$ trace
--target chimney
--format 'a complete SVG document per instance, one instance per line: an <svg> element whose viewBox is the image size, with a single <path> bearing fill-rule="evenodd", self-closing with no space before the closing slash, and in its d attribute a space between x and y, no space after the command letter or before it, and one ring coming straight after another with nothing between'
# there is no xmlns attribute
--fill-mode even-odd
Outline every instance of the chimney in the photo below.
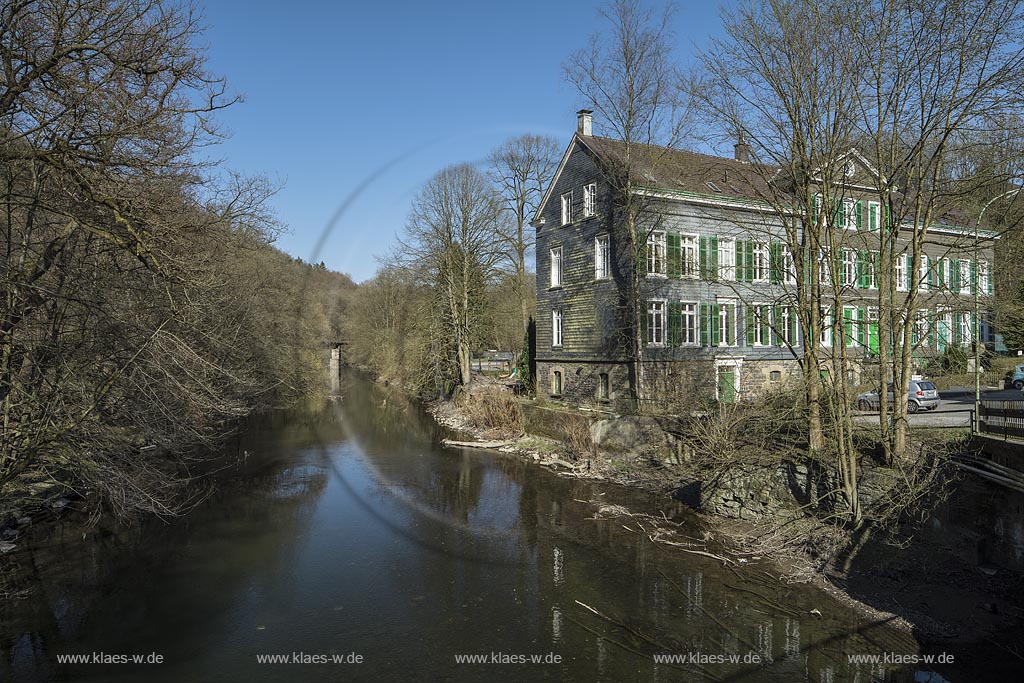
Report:
<svg viewBox="0 0 1024 683"><path fill-rule="evenodd" d="M734 146L734 153L735 159L744 163L749 163L750 149L749 145L745 141L742 133L740 132L738 141Z"/></svg>
<svg viewBox="0 0 1024 683"><path fill-rule="evenodd" d="M582 109L577 112L578 120L578 124L577 133L584 136L592 136L592 110Z"/></svg>

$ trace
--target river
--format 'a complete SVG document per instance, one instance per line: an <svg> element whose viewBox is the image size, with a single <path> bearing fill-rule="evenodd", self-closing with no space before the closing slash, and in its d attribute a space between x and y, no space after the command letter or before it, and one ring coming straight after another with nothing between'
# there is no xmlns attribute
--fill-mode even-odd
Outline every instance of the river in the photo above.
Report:
<svg viewBox="0 0 1024 683"><path fill-rule="evenodd" d="M14 680L175 681L695 681L808 682L929 680L876 664L850 664L848 654L915 653L914 639L868 621L813 587L769 581L770 566L723 568L718 561L652 543L633 518L597 519L600 507L618 505L672 519L686 536L701 537L705 530L700 518L666 498L556 475L513 455L440 447L441 430L417 405L352 373L344 373L341 399L319 414L283 413L254 423L226 447L227 455L247 454L242 464L217 476L217 492L190 514L166 523L152 519L115 533L64 522L34 530L33 547L5 559L7 573L31 582L30 596L0 606L0 677ZM654 653L688 657L688 664L655 663ZM87 663L59 663L69 655L91 658ZM465 656L480 656L485 662L465 663ZM268 656L280 656L286 663L266 663Z"/></svg>

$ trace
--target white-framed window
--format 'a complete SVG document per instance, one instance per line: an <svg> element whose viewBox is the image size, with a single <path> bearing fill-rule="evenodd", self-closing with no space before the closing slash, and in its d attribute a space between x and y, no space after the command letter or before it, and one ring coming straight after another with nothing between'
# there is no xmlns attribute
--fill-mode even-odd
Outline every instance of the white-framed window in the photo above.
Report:
<svg viewBox="0 0 1024 683"><path fill-rule="evenodd" d="M583 186L583 217L585 218L593 216L596 214L596 199L597 183L590 183Z"/></svg>
<svg viewBox="0 0 1024 683"><path fill-rule="evenodd" d="M595 279L602 280L610 277L610 250L609 235L603 234L595 237L595 247L594 251L595 257Z"/></svg>
<svg viewBox="0 0 1024 683"><path fill-rule="evenodd" d="M911 336L912 344L916 347L929 347L929 315L927 309L918 309L914 315Z"/></svg>
<svg viewBox="0 0 1024 683"><path fill-rule="evenodd" d="M945 289L950 289L952 271L950 258L942 258L938 264L940 281L944 284Z"/></svg>
<svg viewBox="0 0 1024 683"><path fill-rule="evenodd" d="M856 202L851 199L844 199L842 206L842 217L841 215L842 228L848 230L855 230L857 226L856 223Z"/></svg>
<svg viewBox="0 0 1024 683"><path fill-rule="evenodd" d="M697 235L692 235L682 234L680 237L680 243L681 273L683 277L698 277L700 272L699 267L699 239Z"/></svg>
<svg viewBox="0 0 1024 683"><path fill-rule="evenodd" d="M572 191L570 191L561 195L561 223L563 226L571 223L573 218L572 215L572 203L573 195Z"/></svg>
<svg viewBox="0 0 1024 683"><path fill-rule="evenodd" d="M719 237L718 242L718 259L719 279L726 281L731 281L735 280L736 271L735 262L735 239L728 237Z"/></svg>
<svg viewBox="0 0 1024 683"><path fill-rule="evenodd" d="M869 201L868 204L868 226L870 231L875 231L879 229L880 225L880 206L878 202Z"/></svg>
<svg viewBox="0 0 1024 683"><path fill-rule="evenodd" d="M832 266L830 249L822 248L819 253L818 257L819 271L819 280L822 285L828 287L832 287Z"/></svg>
<svg viewBox="0 0 1024 683"><path fill-rule="evenodd" d="M751 314L748 321L752 328L748 336L749 340L753 346L771 346L771 306L763 303L755 303L750 305Z"/></svg>
<svg viewBox="0 0 1024 683"><path fill-rule="evenodd" d="M610 396L610 378L609 373L605 372L599 374L599 379L597 395L598 400L609 400Z"/></svg>
<svg viewBox="0 0 1024 683"><path fill-rule="evenodd" d="M863 265L867 272L867 287L871 289L877 289L877 265L879 262L879 252L875 251L868 251L866 254L867 262L863 264Z"/></svg>
<svg viewBox="0 0 1024 683"><path fill-rule="evenodd" d="M561 309L552 309L552 347L561 347L563 340L563 315Z"/></svg>
<svg viewBox="0 0 1024 683"><path fill-rule="evenodd" d="M550 288L562 287L562 274L563 272L562 249L561 245L550 249Z"/></svg>
<svg viewBox="0 0 1024 683"><path fill-rule="evenodd" d="M563 384L562 370L553 370L551 377L551 396L559 396L562 394Z"/></svg>
<svg viewBox="0 0 1024 683"><path fill-rule="evenodd" d="M666 233L663 231L653 231L648 235L647 246L647 271L648 275L658 275L662 276L666 275Z"/></svg>
<svg viewBox="0 0 1024 683"><path fill-rule="evenodd" d="M790 250L788 245L784 244L781 250L783 265L783 280L785 284L796 285L796 271L795 260Z"/></svg>
<svg viewBox="0 0 1024 683"><path fill-rule="evenodd" d="M971 321L972 315L968 312L963 312L958 315L959 329L959 335L958 339L961 346L969 346L974 341Z"/></svg>
<svg viewBox="0 0 1024 683"><path fill-rule="evenodd" d="M857 285L857 263L856 252L851 249L844 248L842 251L842 286L852 287Z"/></svg>
<svg viewBox="0 0 1024 683"><path fill-rule="evenodd" d="M971 271L971 261L967 259L963 259L959 261L960 285L960 294L972 294Z"/></svg>
<svg viewBox="0 0 1024 683"><path fill-rule="evenodd" d="M848 347L856 347L858 344L859 332L858 309L854 306L843 306L843 325L845 344Z"/></svg>
<svg viewBox="0 0 1024 683"><path fill-rule="evenodd" d="M989 293L991 281L991 264L987 261L983 260L979 262L977 273L978 273L978 279L979 295L988 295Z"/></svg>
<svg viewBox="0 0 1024 683"><path fill-rule="evenodd" d="M665 327L666 321L664 300L648 300L647 317L647 332L648 330L647 343L650 346L663 346L665 342Z"/></svg>
<svg viewBox="0 0 1024 683"><path fill-rule="evenodd" d="M820 317L821 323L820 344L824 347L831 347L833 343L833 329L834 323L831 308L824 308L821 312Z"/></svg>
<svg viewBox="0 0 1024 683"><path fill-rule="evenodd" d="M798 342L796 328L797 328L796 311L790 306L784 306L778 311L780 319L775 320L777 331L782 345L788 345L795 346Z"/></svg>
<svg viewBox="0 0 1024 683"><path fill-rule="evenodd" d="M719 342L719 346L735 346L737 342L736 333L736 314L737 306L735 302L727 301L718 303L718 316Z"/></svg>
<svg viewBox="0 0 1024 683"><path fill-rule="evenodd" d="M768 282L770 277L770 252L769 245L762 243L756 243L754 247L754 265L753 278L754 282Z"/></svg>
<svg viewBox="0 0 1024 683"><path fill-rule="evenodd" d="M929 282L929 276L931 261L928 255L921 253L919 260L919 269L918 273L919 283L919 289L922 291L927 291L930 289ZM908 253L908 259L910 256Z"/></svg>
<svg viewBox="0 0 1024 683"><path fill-rule="evenodd" d="M682 345L697 345L700 343L699 334L699 321L698 304L694 302L683 302L681 305L681 337L680 341Z"/></svg>
<svg viewBox="0 0 1024 683"><path fill-rule="evenodd" d="M907 291L907 279L908 265L912 255L904 253L896 256L894 274L896 281L896 291Z"/></svg>

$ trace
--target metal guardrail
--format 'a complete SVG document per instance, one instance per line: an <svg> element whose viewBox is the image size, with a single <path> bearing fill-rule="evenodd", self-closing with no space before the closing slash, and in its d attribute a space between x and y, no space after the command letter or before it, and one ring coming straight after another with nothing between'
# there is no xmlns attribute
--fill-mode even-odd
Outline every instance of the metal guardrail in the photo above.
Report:
<svg viewBox="0 0 1024 683"><path fill-rule="evenodd" d="M990 436L1002 436L1004 440L1014 439L1019 440L1024 440L1024 400L982 400L979 405L978 424L978 432Z"/></svg>

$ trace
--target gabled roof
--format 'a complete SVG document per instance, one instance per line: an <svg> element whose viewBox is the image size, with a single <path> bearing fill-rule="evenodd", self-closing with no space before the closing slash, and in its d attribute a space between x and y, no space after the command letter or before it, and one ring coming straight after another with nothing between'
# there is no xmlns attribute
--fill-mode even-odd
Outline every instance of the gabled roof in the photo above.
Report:
<svg viewBox="0 0 1024 683"><path fill-rule="evenodd" d="M758 205L764 210L778 200L780 188L771 185L783 170L772 166L762 166L735 159L652 145L633 143L628 148L631 165L636 175L637 190L654 194L663 193L683 199L689 198L736 206ZM533 218L534 223L540 218L564 168L572 154L579 147L588 150L598 164L609 170L625 167L628 146L621 140L598 136L586 136L575 133ZM876 187L881 173L856 149L852 148L838 159L852 161L859 167L850 178L848 187L869 191ZM962 233L965 229L973 229L974 220L957 208L949 207L938 218L934 227L937 231ZM815 169L812 177L820 181L820 169ZM864 173L870 178L870 183L865 183Z"/></svg>

